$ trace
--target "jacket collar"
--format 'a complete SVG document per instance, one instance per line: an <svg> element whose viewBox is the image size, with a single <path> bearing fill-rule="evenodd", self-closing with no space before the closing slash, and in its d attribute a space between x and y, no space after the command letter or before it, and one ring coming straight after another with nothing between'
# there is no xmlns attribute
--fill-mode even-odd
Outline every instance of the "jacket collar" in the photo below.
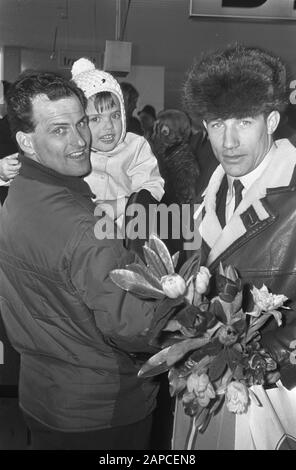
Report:
<svg viewBox="0 0 296 470"><path fill-rule="evenodd" d="M225 175L223 168L220 164L213 174L206 189L204 201L204 215L202 223L200 226L200 234L210 248L207 264L210 265L228 249L232 246L245 242L253 232L256 225L256 231L275 221L275 214L271 206L267 203L268 195L279 190L291 190L294 183L293 178L296 161L296 149L286 138L275 142L271 150L272 153L269 164L265 171L251 186L247 191L243 199L226 226L222 229L216 213L216 196Z"/></svg>
<svg viewBox="0 0 296 470"><path fill-rule="evenodd" d="M25 178L30 179L41 181L45 183L57 186L66 187L71 190L86 196L90 198L94 196L89 187L87 183L80 177L65 175L59 173L54 170L43 165L23 155L20 155L20 160L22 164L19 175Z"/></svg>

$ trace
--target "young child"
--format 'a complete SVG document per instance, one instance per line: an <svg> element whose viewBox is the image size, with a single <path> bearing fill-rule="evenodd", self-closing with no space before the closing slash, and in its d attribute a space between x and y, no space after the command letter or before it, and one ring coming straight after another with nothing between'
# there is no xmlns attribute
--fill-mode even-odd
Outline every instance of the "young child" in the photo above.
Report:
<svg viewBox="0 0 296 470"><path fill-rule="evenodd" d="M91 162L93 171L85 178L95 196L95 202L102 205L102 207L111 217L113 208L114 218L118 220L124 213L127 200L131 194L145 189L159 202L164 194L164 182L159 172L157 161L147 141L142 137L130 132L126 133L126 122L123 95L119 84L109 73L96 69L94 64L87 59L81 58L74 63L72 69L72 79L83 91L87 99L87 107L86 111L89 118L89 125L92 136Z"/></svg>

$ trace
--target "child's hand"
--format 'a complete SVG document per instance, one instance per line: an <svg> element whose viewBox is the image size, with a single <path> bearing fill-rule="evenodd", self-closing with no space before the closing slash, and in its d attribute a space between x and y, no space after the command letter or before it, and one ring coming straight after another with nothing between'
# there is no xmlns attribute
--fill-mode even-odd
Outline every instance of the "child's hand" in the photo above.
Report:
<svg viewBox="0 0 296 470"><path fill-rule="evenodd" d="M18 153L17 153L10 155L0 160L0 178L4 181L8 181L14 178L18 173L21 166L21 164L18 159Z"/></svg>

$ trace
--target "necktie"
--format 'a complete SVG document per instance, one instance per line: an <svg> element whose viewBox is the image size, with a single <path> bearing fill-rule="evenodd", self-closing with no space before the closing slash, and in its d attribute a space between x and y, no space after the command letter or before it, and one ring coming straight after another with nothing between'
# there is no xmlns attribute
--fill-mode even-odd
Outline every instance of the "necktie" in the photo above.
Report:
<svg viewBox="0 0 296 470"><path fill-rule="evenodd" d="M235 201L234 212L241 201L242 199L242 192L244 188L244 187L240 180L239 179L235 179L233 183L235 194Z"/></svg>

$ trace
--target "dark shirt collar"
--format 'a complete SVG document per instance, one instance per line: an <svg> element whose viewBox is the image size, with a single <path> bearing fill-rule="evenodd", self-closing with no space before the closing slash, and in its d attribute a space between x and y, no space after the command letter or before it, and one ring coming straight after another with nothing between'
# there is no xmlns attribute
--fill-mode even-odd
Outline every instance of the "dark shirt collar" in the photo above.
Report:
<svg viewBox="0 0 296 470"><path fill-rule="evenodd" d="M20 170L20 175L26 178L30 179L34 179L45 183L52 184L57 186L66 187L71 190L82 194L90 198L95 197L87 183L83 179L82 177L64 175L29 158L21 154L19 158L22 164Z"/></svg>

